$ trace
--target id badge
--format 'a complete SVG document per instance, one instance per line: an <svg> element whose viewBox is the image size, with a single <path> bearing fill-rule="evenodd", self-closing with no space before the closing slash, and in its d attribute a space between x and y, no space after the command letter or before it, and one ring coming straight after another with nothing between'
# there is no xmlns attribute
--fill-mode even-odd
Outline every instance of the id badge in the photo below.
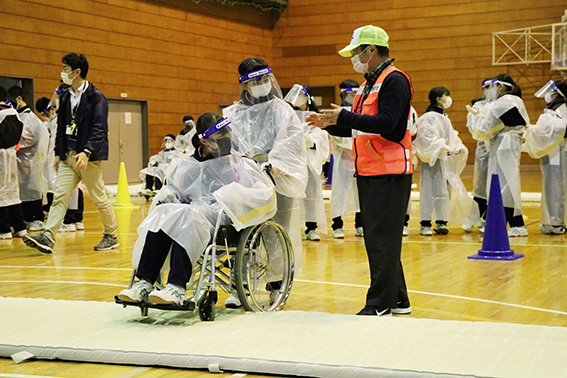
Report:
<svg viewBox="0 0 567 378"><path fill-rule="evenodd" d="M67 136L71 136L74 135L76 127L76 125L75 121L72 121L72 123L66 127L66 134Z"/></svg>

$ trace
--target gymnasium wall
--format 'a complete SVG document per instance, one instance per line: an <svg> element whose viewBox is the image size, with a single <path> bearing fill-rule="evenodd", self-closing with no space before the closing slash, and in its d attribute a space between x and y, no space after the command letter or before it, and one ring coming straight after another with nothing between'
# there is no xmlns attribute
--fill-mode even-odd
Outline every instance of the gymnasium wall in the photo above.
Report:
<svg viewBox="0 0 567 378"><path fill-rule="evenodd" d="M353 30L363 25L372 24L384 28L390 35L390 56L394 58L396 66L410 75L414 88L414 106L420 116L429 104L427 96L430 89L437 86L445 86L450 90L454 105L447 111L454 126L469 149L469 164L473 163L476 144L466 129L466 114L465 105L472 99L480 96L479 86L483 79L502 73L510 74L522 87L524 100L532 123L536 122L545 105L544 100L533 98L533 93L549 80L562 78L558 72L551 73L549 63L530 66L492 66L492 32L561 22L561 17L567 7L567 0L485 0L438 0L434 1L392 0L371 1L367 0L289 0L289 6L275 28L273 37L274 57L273 65L281 87L288 87L298 82L316 86L338 85L344 79L351 78L361 82L365 79L352 69L350 59L340 57L336 52L349 43ZM526 154L522 154L522 163L537 163Z"/></svg>
<svg viewBox="0 0 567 378"><path fill-rule="evenodd" d="M87 78L108 97L119 98L121 93L127 93L128 99L148 100L148 113L150 154L158 153L164 136L169 133L177 134L182 128L182 117L187 114L197 116L206 111L218 112L218 104L229 104L238 99L239 90L237 69L240 62L247 57L257 55L272 61L272 31L229 21L221 20L136 0L2 0L0 4L0 74L34 78L36 99L42 96L50 97L59 82L62 67L61 59L67 52L80 52L87 56L90 66Z"/></svg>

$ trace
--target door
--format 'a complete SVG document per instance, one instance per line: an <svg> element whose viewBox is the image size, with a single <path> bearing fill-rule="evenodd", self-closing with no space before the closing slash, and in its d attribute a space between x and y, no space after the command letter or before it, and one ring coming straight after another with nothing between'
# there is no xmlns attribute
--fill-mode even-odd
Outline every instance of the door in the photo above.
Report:
<svg viewBox="0 0 567 378"><path fill-rule="evenodd" d="M110 184L117 184L119 179L120 163L124 162L129 183L137 183L141 182L139 175L140 170L147 164L148 143L147 134L147 109L146 102L129 100L108 99L109 111L108 121L109 131L109 160L103 163L103 175L105 183Z"/></svg>

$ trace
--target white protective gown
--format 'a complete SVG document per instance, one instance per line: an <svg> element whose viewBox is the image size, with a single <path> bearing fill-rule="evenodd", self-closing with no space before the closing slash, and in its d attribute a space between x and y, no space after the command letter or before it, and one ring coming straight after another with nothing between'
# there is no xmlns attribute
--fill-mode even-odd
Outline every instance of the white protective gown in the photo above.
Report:
<svg viewBox="0 0 567 378"><path fill-rule="evenodd" d="M527 125L529 122L529 118L522 99L510 94L506 94L495 100L485 105L474 121L472 128L474 138L483 141L489 153L488 164L487 193L490 193L491 173L498 173L504 207L514 208L514 216L522 215L520 172L519 168L522 140L525 126L521 125L504 125L499 117L514 108L518 110Z"/></svg>
<svg viewBox="0 0 567 378"><path fill-rule="evenodd" d="M542 174L541 223L545 225L560 226L565 226L565 193L567 189L567 143L565 139L565 133L567 126L567 106L563 104L555 110L545 109L535 125L531 125L526 129L523 150L529 153L532 158L540 159Z"/></svg>
<svg viewBox="0 0 567 378"><path fill-rule="evenodd" d="M132 261L134 268L138 266L148 230L157 233L160 229L184 248L193 265L210 243L219 213L222 209L228 217L224 223L231 222L237 230L260 223L272 217L277 209L276 196L273 184L267 175L263 173L257 163L233 151L233 154L200 162L192 157L187 157L180 162L168 178L168 182L154 199L150 212L138 228L138 238L134 247Z"/></svg>
<svg viewBox="0 0 567 378"><path fill-rule="evenodd" d="M18 161L20 196L21 201L32 201L44 198L47 191L47 181L43 175L43 171L47 157L47 153L49 142L49 134L46 126L29 108L18 114L24 125L21 139L20 140L20 148L17 153Z"/></svg>
<svg viewBox="0 0 567 378"><path fill-rule="evenodd" d="M331 219L337 218L353 212L360 212L360 207L356 182L354 160L352 148L353 148L353 141L352 137L341 137L329 135L331 141L332 147L333 164L331 194ZM351 107L342 107L350 111Z"/></svg>
<svg viewBox="0 0 567 378"><path fill-rule="evenodd" d="M49 135L49 140L45 166L43 174L46 181L47 188L47 192L54 193L56 188L56 182L57 172L55 168L55 145L57 129L57 115L50 120L46 120L44 123L48 131Z"/></svg>
<svg viewBox="0 0 567 378"><path fill-rule="evenodd" d="M174 147L179 150L183 151L183 153L191 155L195 152L195 150L191 140L194 135L195 135L196 131L197 130L193 127L189 132L183 135L179 134L178 135L175 140L175 144Z"/></svg>
<svg viewBox="0 0 567 378"><path fill-rule="evenodd" d="M260 164L267 162L280 171L279 175L274 177L276 185L278 210L273 220L282 225L289 235L294 249L296 276L301 274L300 264L301 260L302 243L300 229L299 201L304 195L307 182L307 162L305 141L303 125L290 105L277 97L269 101L253 105L246 105L242 101L223 109L223 115L231 120L233 146L247 156L254 158Z"/></svg>
<svg viewBox="0 0 567 378"><path fill-rule="evenodd" d="M7 148L0 148L0 207L7 207L21 203L20 196L18 176L18 167L15 146ZM0 110L0 124L6 116L13 115L17 116L18 114L15 109L11 108Z"/></svg>
<svg viewBox="0 0 567 378"><path fill-rule="evenodd" d="M478 140L475 155L473 183L473 196L479 198L484 199L488 199L487 189L488 167L488 157L489 153L483 140ZM473 111L467 114L467 127L475 139L474 125L478 122L478 118L481 114L482 110L489 102L489 100L481 100L476 102L472 107Z"/></svg>
<svg viewBox="0 0 567 378"><path fill-rule="evenodd" d="M140 179L145 182L146 175L152 176L158 178L163 184L166 177L166 172L172 162L178 158L183 155L182 151L175 148L170 150L161 150L158 154L151 156L149 162L148 166L140 171Z"/></svg>
<svg viewBox="0 0 567 378"><path fill-rule="evenodd" d="M439 220L450 221L454 223L464 223L468 218L470 210L473 205L473 201L468 194L460 178L460 174L466 165L468 151L458 136L458 132L453 129L450 119L445 115L430 110L419 118L417 136L414 143L416 154L422 162L420 193L421 220Z"/></svg>
<svg viewBox="0 0 567 378"><path fill-rule="evenodd" d="M298 117L305 127L305 139L307 154L308 180L304 198L301 203L301 219L305 222L316 222L319 230L327 235L327 219L325 209L321 176L323 164L329 159L330 149L328 134L323 130L316 127L307 125L305 121L306 117L313 112L295 110Z"/></svg>

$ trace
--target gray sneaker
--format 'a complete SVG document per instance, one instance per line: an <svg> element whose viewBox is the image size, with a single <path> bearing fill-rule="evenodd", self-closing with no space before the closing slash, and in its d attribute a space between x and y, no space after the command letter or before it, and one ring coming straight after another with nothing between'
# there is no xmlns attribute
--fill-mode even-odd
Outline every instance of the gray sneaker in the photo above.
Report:
<svg viewBox="0 0 567 378"><path fill-rule="evenodd" d="M95 251L99 251L110 250L116 248L120 245L117 238L116 237L111 235L105 234L102 239L94 248Z"/></svg>
<svg viewBox="0 0 567 378"><path fill-rule="evenodd" d="M43 253L47 254L52 253L53 249L54 243L46 234L43 233L38 235L34 235L24 234L22 237L23 242L28 246L37 249Z"/></svg>

